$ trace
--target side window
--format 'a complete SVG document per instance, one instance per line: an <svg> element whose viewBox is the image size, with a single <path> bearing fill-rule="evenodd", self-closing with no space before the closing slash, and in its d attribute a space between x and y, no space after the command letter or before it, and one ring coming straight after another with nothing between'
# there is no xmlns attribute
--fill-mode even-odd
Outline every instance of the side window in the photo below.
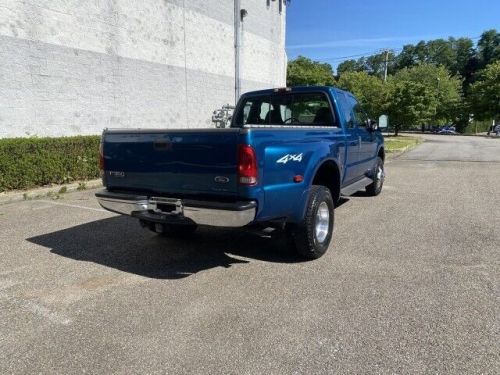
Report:
<svg viewBox="0 0 500 375"><path fill-rule="evenodd" d="M360 105L354 98L351 98L351 102L353 105L352 109L353 115L353 120L355 125L359 127L364 127L366 123L368 118L362 107Z"/></svg>
<svg viewBox="0 0 500 375"><path fill-rule="evenodd" d="M270 104L268 100L250 100L245 103L242 111L242 115L238 121L244 124L250 123L255 124L261 124L265 123L266 117L270 110Z"/></svg>
<svg viewBox="0 0 500 375"><path fill-rule="evenodd" d="M266 102L262 102L260 106L259 123L265 123L266 117L267 119L268 114L271 109L270 103Z"/></svg>
<svg viewBox="0 0 500 375"><path fill-rule="evenodd" d="M348 128L350 129L354 127L354 123L352 117L351 105L350 104L345 94L341 92L337 92L337 97L343 114Z"/></svg>
<svg viewBox="0 0 500 375"><path fill-rule="evenodd" d="M246 102L242 112L243 118L243 123L247 123L247 122L251 109L253 103L249 101L247 102Z"/></svg>

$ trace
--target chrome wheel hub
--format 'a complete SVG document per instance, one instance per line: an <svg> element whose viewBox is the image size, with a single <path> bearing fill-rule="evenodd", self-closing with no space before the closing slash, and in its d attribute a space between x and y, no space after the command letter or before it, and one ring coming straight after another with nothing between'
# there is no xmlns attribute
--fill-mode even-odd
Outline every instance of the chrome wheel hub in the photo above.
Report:
<svg viewBox="0 0 500 375"><path fill-rule="evenodd" d="M385 176L383 168L380 166L377 167L376 180L376 184L377 188L379 188L381 187Z"/></svg>
<svg viewBox="0 0 500 375"><path fill-rule="evenodd" d="M322 202L319 206L316 214L315 225L315 237L319 243L323 243L328 236L329 228L329 223L330 219L329 208L326 202Z"/></svg>

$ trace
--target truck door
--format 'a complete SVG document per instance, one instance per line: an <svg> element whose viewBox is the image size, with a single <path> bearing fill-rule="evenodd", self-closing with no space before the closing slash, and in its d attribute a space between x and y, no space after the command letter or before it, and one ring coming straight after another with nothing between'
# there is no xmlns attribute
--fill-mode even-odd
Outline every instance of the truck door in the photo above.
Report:
<svg viewBox="0 0 500 375"><path fill-rule="evenodd" d="M343 185L346 185L353 181L360 176L358 169L358 156L360 144L360 139L352 117L352 110L347 96L342 91L336 91L337 101L340 113L344 118L344 122L346 125L345 131L346 139L346 171L344 175Z"/></svg>
<svg viewBox="0 0 500 375"><path fill-rule="evenodd" d="M349 95L349 101L352 106L352 115L355 128L360 141L358 157L359 168L358 171L359 175L364 175L369 174L373 167L374 158L376 154L376 149L377 145L374 132L367 131L366 125L368 117L355 98Z"/></svg>

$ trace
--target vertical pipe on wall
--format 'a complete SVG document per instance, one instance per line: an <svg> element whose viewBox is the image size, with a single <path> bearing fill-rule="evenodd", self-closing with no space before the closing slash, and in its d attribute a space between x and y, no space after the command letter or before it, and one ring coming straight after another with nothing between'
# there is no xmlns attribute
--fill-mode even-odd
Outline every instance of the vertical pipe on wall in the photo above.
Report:
<svg viewBox="0 0 500 375"><path fill-rule="evenodd" d="M240 62L241 38L241 0L235 0L234 3L235 4L234 8L234 24L235 46L235 105L239 99L241 92Z"/></svg>
<svg viewBox="0 0 500 375"><path fill-rule="evenodd" d="M189 111L188 80L187 61L186 28L186 2L187 1L183 0L183 10L182 8L183 16L183 34L184 56L184 72L185 94L185 110L186 128L190 127L189 115Z"/></svg>

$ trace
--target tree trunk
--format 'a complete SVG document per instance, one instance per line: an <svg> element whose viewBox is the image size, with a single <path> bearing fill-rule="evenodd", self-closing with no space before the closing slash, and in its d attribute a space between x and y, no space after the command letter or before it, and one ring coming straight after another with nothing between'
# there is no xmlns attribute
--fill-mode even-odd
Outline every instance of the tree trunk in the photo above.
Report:
<svg viewBox="0 0 500 375"><path fill-rule="evenodd" d="M396 125L395 128L395 136L398 136L399 132L399 125Z"/></svg>

